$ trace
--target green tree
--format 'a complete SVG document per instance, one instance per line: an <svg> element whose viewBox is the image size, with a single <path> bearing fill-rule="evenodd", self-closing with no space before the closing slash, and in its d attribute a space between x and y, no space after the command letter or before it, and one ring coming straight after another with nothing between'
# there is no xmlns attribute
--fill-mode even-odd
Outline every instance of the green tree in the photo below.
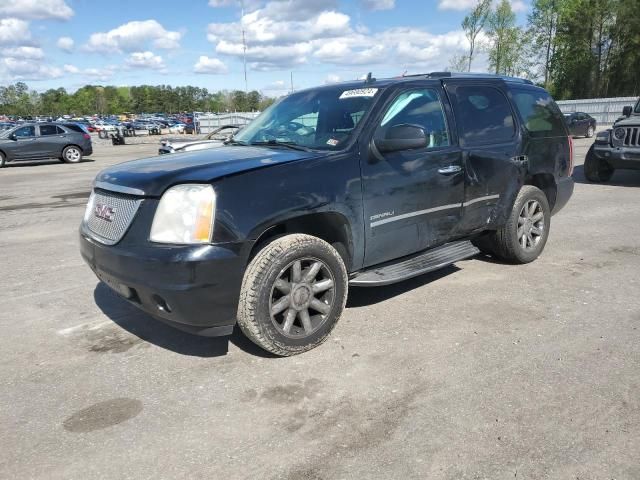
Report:
<svg viewBox="0 0 640 480"><path fill-rule="evenodd" d="M478 2L472 11L463 19L462 26L466 37L469 42L468 67L466 71L471 71L472 62L476 51L476 43L479 35L484 28L490 13L492 0L478 0Z"/></svg>
<svg viewBox="0 0 640 480"><path fill-rule="evenodd" d="M496 9L489 15L487 33L490 39L489 56L489 64L496 74L510 75L515 73L517 61L520 54L520 40L521 34L520 30L516 25L516 17L508 0L501 0Z"/></svg>

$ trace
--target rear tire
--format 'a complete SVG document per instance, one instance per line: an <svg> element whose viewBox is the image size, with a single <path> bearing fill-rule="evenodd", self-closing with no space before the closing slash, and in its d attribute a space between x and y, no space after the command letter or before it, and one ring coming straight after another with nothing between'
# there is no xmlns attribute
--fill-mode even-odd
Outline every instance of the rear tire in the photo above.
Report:
<svg viewBox="0 0 640 480"><path fill-rule="evenodd" d="M584 164L584 172L585 176L588 181L597 183L606 182L611 179L615 169L608 164L605 160L600 159L595 155L593 145L587 153Z"/></svg>
<svg viewBox="0 0 640 480"><path fill-rule="evenodd" d="M62 154L63 161L66 163L78 163L82 161L82 152L80 148L73 145L65 147Z"/></svg>
<svg viewBox="0 0 640 480"><path fill-rule="evenodd" d="M6 159L5 155L1 152L0 153L0 168L1 168L5 167L7 162Z"/></svg>
<svg viewBox="0 0 640 480"><path fill-rule="evenodd" d="M499 259L510 263L519 264L529 263L537 259L544 249L549 235L551 212L546 195L539 188L529 185L523 185L515 201L514 205L505 225L493 234L492 253Z"/></svg>
<svg viewBox="0 0 640 480"><path fill-rule="evenodd" d="M594 136L595 130L593 126L589 126L586 134L586 138L591 138Z"/></svg>
<svg viewBox="0 0 640 480"><path fill-rule="evenodd" d="M298 234L278 238L264 247L251 261L245 273L242 285L238 310L238 324L246 336L260 347L276 355L287 356L299 354L315 348L326 340L337 323L343 311L347 296L348 284L347 272L341 256L331 245L316 237Z"/></svg>

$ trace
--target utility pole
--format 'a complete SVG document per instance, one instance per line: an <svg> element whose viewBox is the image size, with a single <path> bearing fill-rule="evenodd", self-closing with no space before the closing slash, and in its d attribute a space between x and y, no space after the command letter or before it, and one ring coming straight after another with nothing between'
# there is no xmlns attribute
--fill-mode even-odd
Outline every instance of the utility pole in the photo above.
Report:
<svg viewBox="0 0 640 480"><path fill-rule="evenodd" d="M247 48L245 36L245 31L243 22L244 14L244 0L241 0L241 21L242 33L243 53L244 75L245 89L245 93L248 93L247 66L246 68L246 52Z"/></svg>
<svg viewBox="0 0 640 480"><path fill-rule="evenodd" d="M290 75L291 91L292 94L294 92L293 77L293 73L291 70Z"/></svg>

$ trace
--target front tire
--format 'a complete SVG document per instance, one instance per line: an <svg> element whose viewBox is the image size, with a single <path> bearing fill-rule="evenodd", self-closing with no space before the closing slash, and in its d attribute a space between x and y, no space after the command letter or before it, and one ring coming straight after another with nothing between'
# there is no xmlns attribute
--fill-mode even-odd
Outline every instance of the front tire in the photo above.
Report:
<svg viewBox="0 0 640 480"><path fill-rule="evenodd" d="M0 154L0 168L1 168L5 167L7 162L6 157L1 151Z"/></svg>
<svg viewBox="0 0 640 480"><path fill-rule="evenodd" d="M78 163L82 161L82 152L80 148L73 145L65 147L62 154L63 161L66 163Z"/></svg>
<svg viewBox="0 0 640 480"><path fill-rule="evenodd" d="M529 185L524 185L519 192L511 212L504 227L494 233L494 240L492 250L495 256L501 260L516 264L524 264L529 263L537 259L544 249L549 235L551 212L546 195L539 188Z"/></svg>
<svg viewBox="0 0 640 480"><path fill-rule="evenodd" d="M331 245L316 237L300 234L295 234L278 238L259 251L247 267L242 284L238 313L238 324L246 336L263 349L280 356L289 356L299 354L317 347L327 339L342 314L346 302L348 286L348 276L342 257Z"/></svg>
<svg viewBox="0 0 640 480"><path fill-rule="evenodd" d="M589 126L587 131L586 134L586 138L591 138L594 136L595 130L593 126Z"/></svg>
<svg viewBox="0 0 640 480"><path fill-rule="evenodd" d="M593 145L587 153L584 164L584 172L586 179L591 182L600 183L610 180L615 170L604 160L600 159L595 155Z"/></svg>

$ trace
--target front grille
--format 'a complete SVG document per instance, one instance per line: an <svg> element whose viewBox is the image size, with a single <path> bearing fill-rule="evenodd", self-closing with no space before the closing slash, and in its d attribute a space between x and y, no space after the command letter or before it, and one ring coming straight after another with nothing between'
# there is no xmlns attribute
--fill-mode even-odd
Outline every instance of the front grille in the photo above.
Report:
<svg viewBox="0 0 640 480"><path fill-rule="evenodd" d="M94 238L100 242L109 245L113 245L120 241L129 227L142 201L139 197L100 190L94 190L87 208L87 215L86 226Z"/></svg>
<svg viewBox="0 0 640 480"><path fill-rule="evenodd" d="M626 130L626 134L624 140L624 146L635 147L640 147L640 127L628 127L624 129Z"/></svg>

